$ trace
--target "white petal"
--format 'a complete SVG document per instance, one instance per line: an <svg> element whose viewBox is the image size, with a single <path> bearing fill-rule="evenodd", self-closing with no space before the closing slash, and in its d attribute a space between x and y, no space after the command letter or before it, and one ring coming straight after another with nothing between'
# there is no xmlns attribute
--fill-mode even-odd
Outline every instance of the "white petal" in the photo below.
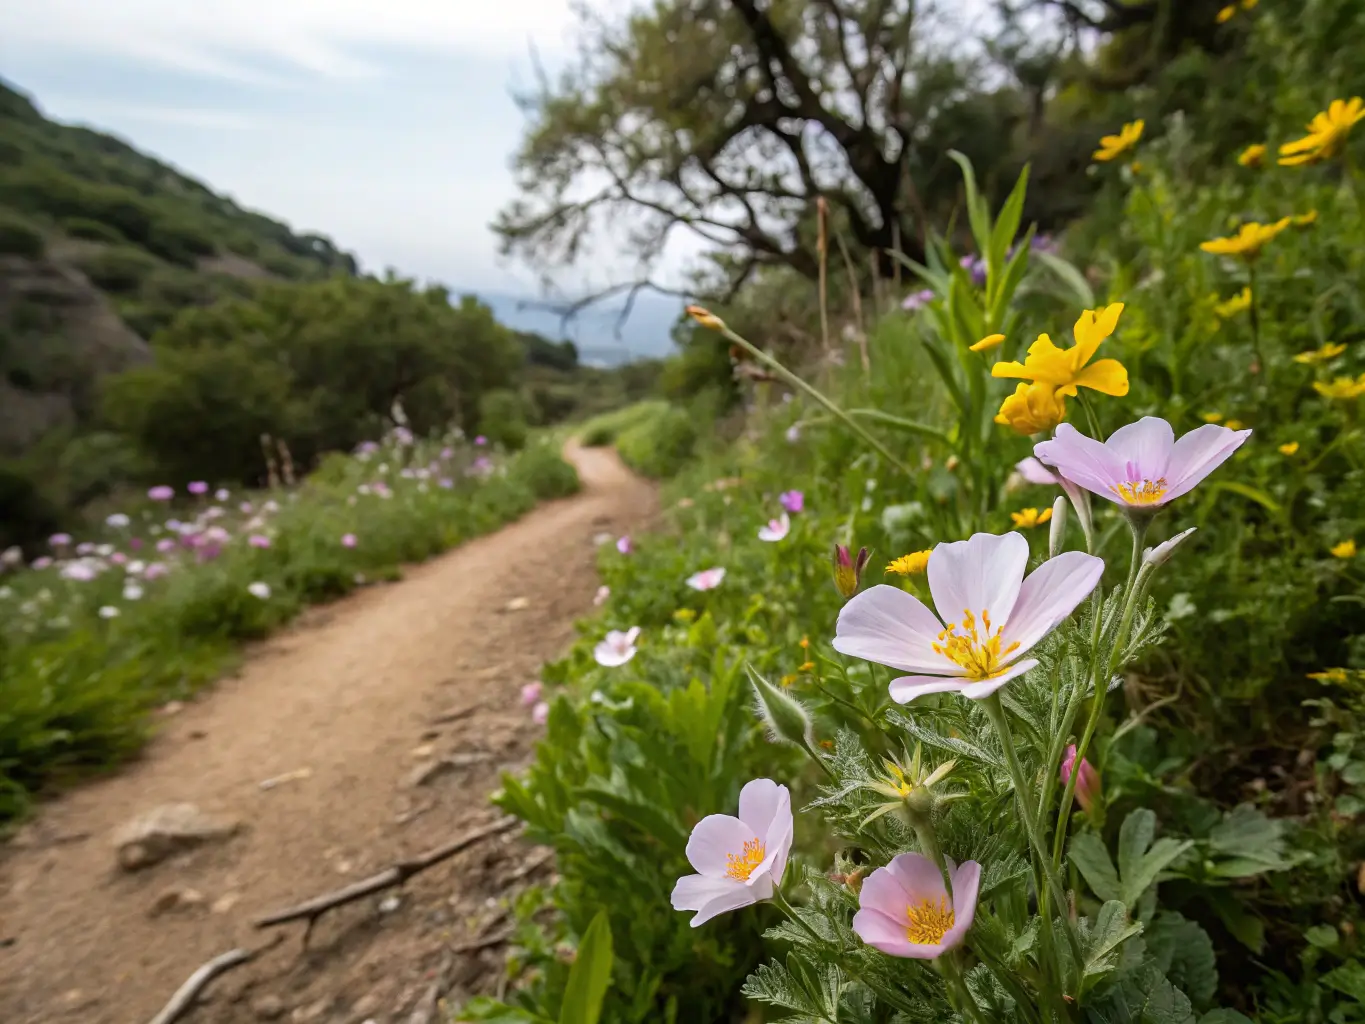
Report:
<svg viewBox="0 0 1365 1024"><path fill-rule="evenodd" d="M1082 552L1069 550L1045 562L1024 580L1013 612L1005 624L1002 636L1002 651L1019 644L1007 657L1018 658L1028 651L1070 614L1084 598L1094 590L1104 571L1104 560Z"/></svg>
<svg viewBox="0 0 1365 1024"><path fill-rule="evenodd" d="M785 810L786 816L791 818L789 790L766 777L747 782L740 792L738 810L738 818L759 837L766 837L780 809Z"/></svg>
<svg viewBox="0 0 1365 1024"><path fill-rule="evenodd" d="M1011 532L1003 535L979 533L965 541L940 544L934 548L928 564L928 582L939 617L947 624L962 622L965 610L978 617L985 610L997 624L1006 621L1015 603L1028 561L1030 544L1020 533Z"/></svg>
<svg viewBox="0 0 1365 1024"><path fill-rule="evenodd" d="M840 653L911 672L955 673L960 670L953 662L934 651L932 647L944 626L919 599L897 588L883 584L875 586L857 595L845 604L838 617L832 646Z"/></svg>
<svg viewBox="0 0 1365 1024"><path fill-rule="evenodd" d="M914 675L893 679L889 685L889 694L893 700L899 703L906 704L926 695L943 692L959 692L971 681L961 677L928 675Z"/></svg>
<svg viewBox="0 0 1365 1024"><path fill-rule="evenodd" d="M1231 456L1251 434L1251 429L1235 431L1213 424L1207 424L1187 433L1176 442L1170 460L1167 491L1164 500L1169 501L1188 492Z"/></svg>

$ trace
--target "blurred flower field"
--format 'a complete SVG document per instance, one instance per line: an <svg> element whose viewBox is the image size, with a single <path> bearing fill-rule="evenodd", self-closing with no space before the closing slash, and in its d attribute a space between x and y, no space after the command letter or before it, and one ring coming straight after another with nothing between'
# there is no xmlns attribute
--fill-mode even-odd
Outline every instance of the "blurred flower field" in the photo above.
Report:
<svg viewBox="0 0 1365 1024"><path fill-rule="evenodd" d="M542 500L575 492L578 477L549 440L537 441L514 455L495 450L480 437L416 438L401 425L381 440L365 443L350 455L334 454L300 484L251 493L191 480L182 489L163 484L107 513L99 529L85 536L53 535L44 552L28 559L16 548L0 554L0 818L14 818L38 789L114 763L137 750L145 734L148 712L159 704L186 697L230 666L243 641L263 637L311 604L337 598L356 588L398 578L402 565L425 559L514 519Z"/></svg>

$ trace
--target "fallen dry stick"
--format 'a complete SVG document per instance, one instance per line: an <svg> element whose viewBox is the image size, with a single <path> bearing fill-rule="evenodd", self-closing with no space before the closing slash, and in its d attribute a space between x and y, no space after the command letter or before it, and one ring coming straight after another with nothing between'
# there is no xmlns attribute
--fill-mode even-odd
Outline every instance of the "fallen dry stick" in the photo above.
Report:
<svg viewBox="0 0 1365 1024"><path fill-rule="evenodd" d="M255 920L255 928L265 928L297 920L307 920L310 931L317 918L330 909L355 901L371 894L402 883L413 876L449 858L488 837L508 831L520 823L517 819L508 817L476 830L441 847L410 859L398 862L381 872L343 888Z"/></svg>
<svg viewBox="0 0 1365 1024"><path fill-rule="evenodd" d="M249 962L257 957L261 951L239 948L220 955L201 966L184 982L161 1011L151 1020L150 1024L173 1024L189 1010L200 993L215 977L233 968Z"/></svg>

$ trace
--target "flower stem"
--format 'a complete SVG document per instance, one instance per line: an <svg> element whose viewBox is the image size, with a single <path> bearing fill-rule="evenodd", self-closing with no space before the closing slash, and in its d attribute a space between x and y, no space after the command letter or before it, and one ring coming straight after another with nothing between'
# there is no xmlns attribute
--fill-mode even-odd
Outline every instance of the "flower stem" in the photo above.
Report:
<svg viewBox="0 0 1365 1024"><path fill-rule="evenodd" d="M788 369L780 362L722 323L719 330L722 335L742 348L791 386L803 391L851 429L892 465L910 478L914 475L910 467L896 456L842 408L799 376Z"/></svg>
<svg viewBox="0 0 1365 1024"><path fill-rule="evenodd" d="M1065 924L1069 920L1070 908L1066 900L1064 888L1045 846L1027 780L1017 754L998 692L981 700L981 705L1001 739L1002 747L1033 852L1054 899L1059 916ZM1065 930L1077 967L1085 962L1073 929L1067 926ZM1051 914L1045 906L1040 905L1039 912L1044 930L1052 931ZM1045 900L1047 893L1040 893L1040 897Z"/></svg>
<svg viewBox="0 0 1365 1024"><path fill-rule="evenodd" d="M1143 555L1143 548L1149 520L1135 517L1129 520L1132 533L1132 549L1129 571L1123 598L1123 609L1112 647L1105 661L1103 677L1097 670L1100 659L1097 651L1101 629L1097 618L1093 636L1092 671L1093 698L1085 729L1077 745L1075 763L1076 767L1066 785L1058 813L1058 820L1054 836L1052 862L1054 870L1059 868L1064 840L1067 832L1075 791L1080 775L1079 766L1086 755L1098 724L1118 657L1127 641L1137 601L1138 590L1137 583ZM1102 600L1096 611L1097 616L1102 613Z"/></svg>

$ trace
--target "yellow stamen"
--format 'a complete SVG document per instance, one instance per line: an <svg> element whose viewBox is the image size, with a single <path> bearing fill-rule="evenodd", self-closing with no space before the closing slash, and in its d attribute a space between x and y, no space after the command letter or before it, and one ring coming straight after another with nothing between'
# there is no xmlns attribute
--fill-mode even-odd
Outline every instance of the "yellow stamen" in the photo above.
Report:
<svg viewBox="0 0 1365 1024"><path fill-rule="evenodd" d="M1003 663L1020 644L1016 642L1001 650L1003 626L992 629L989 613L983 609L981 616L985 638L978 629L976 618L970 610L964 610L962 625L950 624L938 636L939 643L932 644L933 650L962 667L966 676L974 680L983 680L999 674L1006 667Z"/></svg>
<svg viewBox="0 0 1365 1024"><path fill-rule="evenodd" d="M1167 483L1164 477L1155 481L1143 480L1139 482L1126 482L1115 485L1111 488L1129 505L1151 505L1160 502L1167 490Z"/></svg>
<svg viewBox="0 0 1365 1024"><path fill-rule="evenodd" d="M738 881L747 881L753 872L762 862L766 855L765 844L760 840L756 838L745 842L742 854L727 854L727 876Z"/></svg>
<svg viewBox="0 0 1365 1024"><path fill-rule="evenodd" d="M955 923L955 914L946 897L940 897L937 902L927 899L913 905L907 906L906 912L908 923L906 934L907 940L915 944L932 945L940 944L948 931L952 929Z"/></svg>

